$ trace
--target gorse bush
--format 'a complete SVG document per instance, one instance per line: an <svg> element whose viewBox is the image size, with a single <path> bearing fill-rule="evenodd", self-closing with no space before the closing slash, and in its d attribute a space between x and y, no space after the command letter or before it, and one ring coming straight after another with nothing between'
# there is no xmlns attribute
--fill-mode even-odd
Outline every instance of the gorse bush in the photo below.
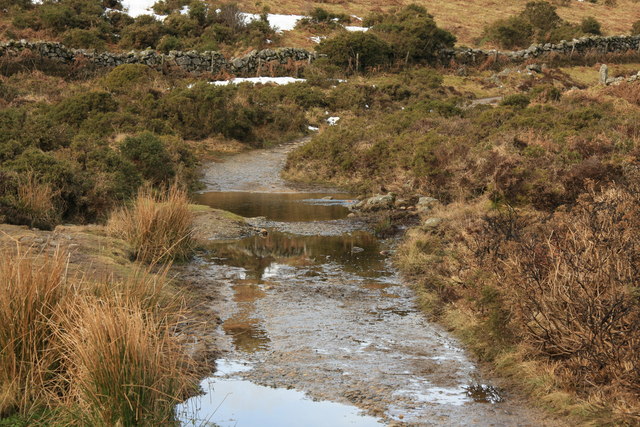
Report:
<svg viewBox="0 0 640 427"><path fill-rule="evenodd" d="M364 71L376 67L388 65L390 61L392 53L392 47L376 35L368 32L344 32L335 37L324 40L318 46L317 50L321 55L326 55L330 63L342 68L348 73Z"/></svg>
<svg viewBox="0 0 640 427"><path fill-rule="evenodd" d="M222 87L201 83L186 87L189 81L173 80L141 64L127 64L115 68L103 76L79 82L49 81L45 74L24 82L19 79L1 79L0 94L7 106L0 111L0 167L3 190L0 194L0 214L6 222L51 228L62 221L81 222L105 220L109 211L133 197L144 182L160 187L165 186L176 180L186 188L192 189L198 186L197 160L194 154L200 140L227 138L257 147L287 141L304 134L308 126L305 109L327 105L327 96L321 91L306 84L279 87L255 87L247 85ZM19 189L22 177L31 172L40 189L50 187L52 209L49 215L37 215L20 201ZM25 96L44 100L37 102L23 102ZM42 89L46 96L38 93L41 85L52 85Z"/></svg>
<svg viewBox="0 0 640 427"><path fill-rule="evenodd" d="M555 6L544 0L528 2L522 12L515 16L497 21L487 26L484 31L483 39L497 44L501 47L506 49L525 48L534 42L544 43L551 42L555 43L561 40L567 40L585 35L601 35L601 24L594 17L587 17L578 25L574 25L565 21L557 14Z"/></svg>
<svg viewBox="0 0 640 427"><path fill-rule="evenodd" d="M456 39L450 32L438 28L432 16L422 7L415 5L410 5L394 13L388 14L380 14L367 18L364 25L371 25L371 31L362 33L342 33L332 38L324 40L320 43L317 49L319 53L327 55L329 63L346 70L347 73L364 71L378 67L383 67L393 63L433 63L442 49L453 47Z"/></svg>
<svg viewBox="0 0 640 427"><path fill-rule="evenodd" d="M231 3L218 4L216 8L210 8L205 2L199 1L158 2L154 7L156 12L167 16L163 21L151 15L143 15L133 18L123 12L123 4L118 0L105 2L101 0L58 0L35 3L23 1L11 3L12 26L20 30L45 31L63 41L70 47L104 49L114 44L126 49L142 49L151 48L166 51L182 46L202 50L225 49L231 52L240 47L252 45L256 47L265 46L279 37L264 19L246 22L236 5ZM188 13L182 13L184 5L188 7Z"/></svg>
<svg viewBox="0 0 640 427"><path fill-rule="evenodd" d="M448 31L438 28L433 18L425 8L412 4L394 14L384 15L373 26L371 30L385 40L391 46L395 60L416 63L431 63L436 59L440 50L453 47L457 39Z"/></svg>

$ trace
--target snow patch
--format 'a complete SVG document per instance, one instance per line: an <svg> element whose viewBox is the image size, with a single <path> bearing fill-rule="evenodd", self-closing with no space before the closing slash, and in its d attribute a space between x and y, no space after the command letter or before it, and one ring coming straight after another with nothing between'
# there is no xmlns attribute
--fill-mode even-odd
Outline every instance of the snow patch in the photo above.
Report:
<svg viewBox="0 0 640 427"><path fill-rule="evenodd" d="M294 29L298 22L305 17L301 15L268 14L267 18L270 25L277 32L290 31ZM247 24L248 23L260 19L260 14L241 13L241 15Z"/></svg>
<svg viewBox="0 0 640 427"><path fill-rule="evenodd" d="M230 80L226 80L209 82L209 84L220 86L225 86L231 84L238 84L242 83L247 82L254 84L262 84L273 83L279 85L284 85L293 83L304 82L306 81L306 79L302 79L290 77L252 77L250 78L235 78Z"/></svg>
<svg viewBox="0 0 640 427"><path fill-rule="evenodd" d="M330 117L326 119L326 122L331 126L335 126L340 119L340 117Z"/></svg>
<svg viewBox="0 0 640 427"><path fill-rule="evenodd" d="M368 27L352 26L346 26L344 27L347 31L352 32L366 32L370 29Z"/></svg>
<svg viewBox="0 0 640 427"><path fill-rule="evenodd" d="M127 13L132 17L137 17L141 15L149 14L158 17L152 12L151 7L155 4L157 0L123 0L122 4L128 11Z"/></svg>

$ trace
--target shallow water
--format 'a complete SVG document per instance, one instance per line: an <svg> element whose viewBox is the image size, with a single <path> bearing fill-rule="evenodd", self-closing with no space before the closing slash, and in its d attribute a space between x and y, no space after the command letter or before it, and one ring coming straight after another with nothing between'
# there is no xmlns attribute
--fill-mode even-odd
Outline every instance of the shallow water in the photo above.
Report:
<svg viewBox="0 0 640 427"><path fill-rule="evenodd" d="M207 420L222 426L322 426L375 425L398 421L410 425L533 425L519 407L505 406L503 393L485 381L458 343L441 328L427 321L417 306L413 292L404 284L388 257L389 242L379 241L359 220L347 219L349 198L335 193L300 192L287 186L277 175L287 150L281 147L256 156L260 161L254 162L245 154L231 158L219 169L210 169L205 180L215 192L202 194L198 202L246 216L260 216L259 226L267 228L267 234L230 241L213 242L208 252L197 260L194 266L220 294L211 307L223 322L215 333L225 354L217 363L218 373L202 382L205 395L190 399L178 408L181 421L198 425ZM275 188L279 193L259 193L254 188Z"/></svg>
<svg viewBox="0 0 640 427"><path fill-rule="evenodd" d="M243 217L264 217L274 221L283 221L287 222L300 221L300 222L333 220L343 218L348 214L348 205L353 203L353 199L349 199L344 193L264 193L232 191L230 192L207 192L197 196L196 202L216 208L227 210ZM331 199L322 199L325 197L331 197Z"/></svg>

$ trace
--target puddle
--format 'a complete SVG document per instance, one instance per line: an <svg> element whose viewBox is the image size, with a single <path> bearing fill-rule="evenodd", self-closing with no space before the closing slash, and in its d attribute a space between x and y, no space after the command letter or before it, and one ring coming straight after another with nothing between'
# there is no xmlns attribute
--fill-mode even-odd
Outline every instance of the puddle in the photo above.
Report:
<svg viewBox="0 0 640 427"><path fill-rule="evenodd" d="M247 426L276 427L312 427L345 426L363 427L384 425L377 418L364 415L355 407L326 401L313 401L300 391L274 388L257 385L249 381L238 379L209 378L200 383L206 394L192 398L177 407L176 412L179 421L185 426L198 426L243 427Z"/></svg>
<svg viewBox="0 0 640 427"><path fill-rule="evenodd" d="M495 404L504 401L500 390L494 386L483 384L471 384L473 385L466 386L465 389L468 396L476 402L483 402Z"/></svg>
<svg viewBox="0 0 640 427"><path fill-rule="evenodd" d="M262 217L275 221L302 222L334 220L344 218L349 214L348 206L353 203L353 199L348 199L348 195L341 193L255 193L232 191L230 192L210 192L197 195L194 200L200 204L229 211L247 218ZM322 199L329 196L333 199Z"/></svg>
<svg viewBox="0 0 640 427"><path fill-rule="evenodd" d="M234 347L239 351L246 353L253 353L266 350L269 348L270 339L265 331L261 328L259 320L255 319L249 319L241 318L238 320L234 318L230 318L225 321L222 327L225 333L232 337Z"/></svg>
<svg viewBox="0 0 640 427"><path fill-rule="evenodd" d="M210 244L211 256L228 266L243 268L247 277L254 279L260 283L267 278L275 282L280 274L286 274L287 267L318 266L330 263L336 264L346 271L359 273L368 277L380 276L385 269L385 257L380 254L380 246L376 237L370 233L361 231L335 236L303 236L270 230L267 236L251 236L237 241L214 243ZM318 272L308 271L305 273L322 275Z"/></svg>

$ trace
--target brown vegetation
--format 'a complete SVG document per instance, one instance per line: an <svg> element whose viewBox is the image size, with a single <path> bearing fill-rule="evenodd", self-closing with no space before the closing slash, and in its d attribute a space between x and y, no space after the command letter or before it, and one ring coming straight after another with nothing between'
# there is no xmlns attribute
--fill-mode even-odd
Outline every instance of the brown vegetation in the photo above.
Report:
<svg viewBox="0 0 640 427"><path fill-rule="evenodd" d="M190 361L174 334L175 327L181 322L181 298L169 289L166 273L155 275L141 270L133 279L122 282L114 280L95 282L68 273L68 255L60 250L51 255L18 246L15 250L4 251L0 263L0 401L0 415L4 417L19 414L31 423L48 422L48 417L55 417L56 424L121 425L168 422L173 418L173 408L194 385L190 372Z"/></svg>
<svg viewBox="0 0 640 427"><path fill-rule="evenodd" d="M141 261L154 263L172 260L185 260L190 256L193 249L193 217L189 207L187 192L174 185L167 190L166 194L161 194L148 188L142 188L131 207L119 209L112 214L108 224L108 229L112 235L123 239L131 245L134 258Z"/></svg>

